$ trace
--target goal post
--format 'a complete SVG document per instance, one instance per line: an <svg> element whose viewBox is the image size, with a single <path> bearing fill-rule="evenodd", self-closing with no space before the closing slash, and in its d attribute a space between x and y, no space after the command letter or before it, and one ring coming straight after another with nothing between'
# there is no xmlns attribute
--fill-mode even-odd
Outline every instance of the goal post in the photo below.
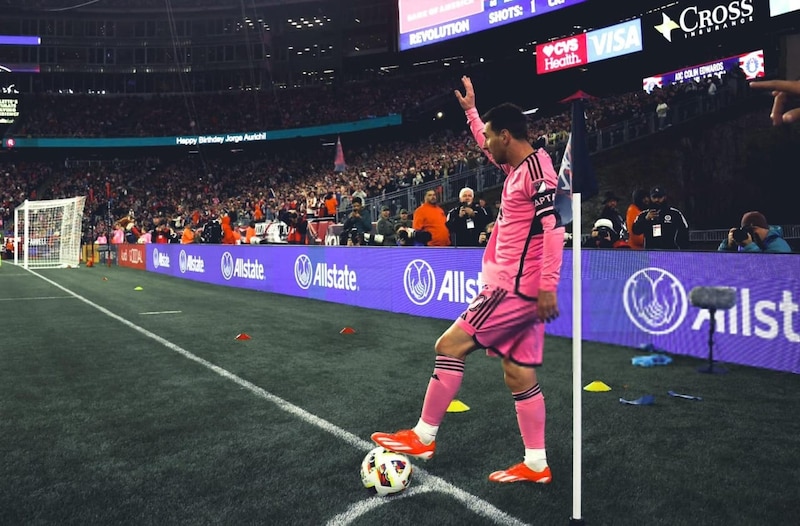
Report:
<svg viewBox="0 0 800 526"><path fill-rule="evenodd" d="M85 195L71 198L35 201L26 200L14 210L14 263L25 268L54 268L77 267L80 261L81 235Z"/></svg>

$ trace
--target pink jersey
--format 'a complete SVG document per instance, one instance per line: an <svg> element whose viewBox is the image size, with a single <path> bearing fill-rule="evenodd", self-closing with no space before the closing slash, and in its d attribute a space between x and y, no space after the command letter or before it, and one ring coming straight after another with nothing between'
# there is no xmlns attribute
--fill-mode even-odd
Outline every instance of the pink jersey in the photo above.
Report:
<svg viewBox="0 0 800 526"><path fill-rule="evenodd" d="M518 166L498 165L507 175L501 195L501 209L484 252L482 263L482 279L485 284L505 289L526 298L537 298L539 290L555 291L558 284L562 259L564 239L564 227L556 227L557 219L554 206L558 177L550 157L544 149L537 149ZM475 108L466 111L467 120L473 135L480 147L484 148L485 138L483 134L484 124ZM493 158L485 151L490 160L496 164Z"/></svg>

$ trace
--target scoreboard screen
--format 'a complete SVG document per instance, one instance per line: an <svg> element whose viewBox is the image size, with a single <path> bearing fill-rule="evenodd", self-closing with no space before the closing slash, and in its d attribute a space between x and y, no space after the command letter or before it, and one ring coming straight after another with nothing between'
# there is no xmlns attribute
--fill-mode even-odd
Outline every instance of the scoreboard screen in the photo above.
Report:
<svg viewBox="0 0 800 526"><path fill-rule="evenodd" d="M403 51L464 36L549 13L560 9L585 2L585 0L398 0L399 30L399 49Z"/></svg>

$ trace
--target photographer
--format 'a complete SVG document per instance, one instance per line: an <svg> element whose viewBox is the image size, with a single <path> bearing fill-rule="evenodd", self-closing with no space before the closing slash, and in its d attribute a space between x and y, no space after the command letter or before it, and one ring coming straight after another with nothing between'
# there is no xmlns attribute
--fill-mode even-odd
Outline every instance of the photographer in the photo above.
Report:
<svg viewBox="0 0 800 526"><path fill-rule="evenodd" d="M354 197L352 201L352 211L344 222L342 233L340 236L340 245L354 246L367 244L364 241L364 234L372 231L372 223L367 214L362 215L363 209L363 204L360 197Z"/></svg>
<svg viewBox="0 0 800 526"><path fill-rule="evenodd" d="M594 224L590 236L583 242L583 247L588 248L631 248L622 238L616 230L612 221L606 218L600 218Z"/></svg>
<svg viewBox="0 0 800 526"><path fill-rule="evenodd" d="M448 212L447 216L446 225L453 241L453 246L464 246L475 247L480 246L479 239L479 235L483 231L490 220L489 216L486 210L474 202L474 192L470 187L464 187L459 193L459 204Z"/></svg>
<svg viewBox="0 0 800 526"><path fill-rule="evenodd" d="M762 213L755 211L744 213L740 223L741 228L731 228L726 239L719 244L718 251L758 252L771 253L791 253L791 249L782 236L782 230L780 226L770 226Z"/></svg>

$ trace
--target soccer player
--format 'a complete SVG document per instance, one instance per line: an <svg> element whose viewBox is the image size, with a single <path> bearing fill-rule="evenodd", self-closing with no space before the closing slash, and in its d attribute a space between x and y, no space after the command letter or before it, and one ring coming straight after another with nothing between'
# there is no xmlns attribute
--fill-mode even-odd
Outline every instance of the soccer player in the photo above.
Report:
<svg viewBox="0 0 800 526"><path fill-rule="evenodd" d="M437 340L435 366L424 400L420 419L414 428L391 433L373 432L371 439L384 448L418 458L429 459L434 455L436 436L449 404L455 397L461 384L467 355L479 348L501 358L505 382L511 392L525 449L524 461L489 475L489 480L500 483L523 482L549 483L552 478L545 451L545 402L537 380L535 367L541 365L543 356L544 323L555 319L559 314L556 292L562 259L564 228L557 226L558 218L554 207L557 176L549 156L544 149L535 149L528 140L526 118L519 107L508 103L499 105L480 117L475 106L475 94L471 80L466 76L462 78L465 94L455 92L474 137L487 156L507 174L501 195L503 205L484 253L482 262L483 288L469 306Z"/></svg>

